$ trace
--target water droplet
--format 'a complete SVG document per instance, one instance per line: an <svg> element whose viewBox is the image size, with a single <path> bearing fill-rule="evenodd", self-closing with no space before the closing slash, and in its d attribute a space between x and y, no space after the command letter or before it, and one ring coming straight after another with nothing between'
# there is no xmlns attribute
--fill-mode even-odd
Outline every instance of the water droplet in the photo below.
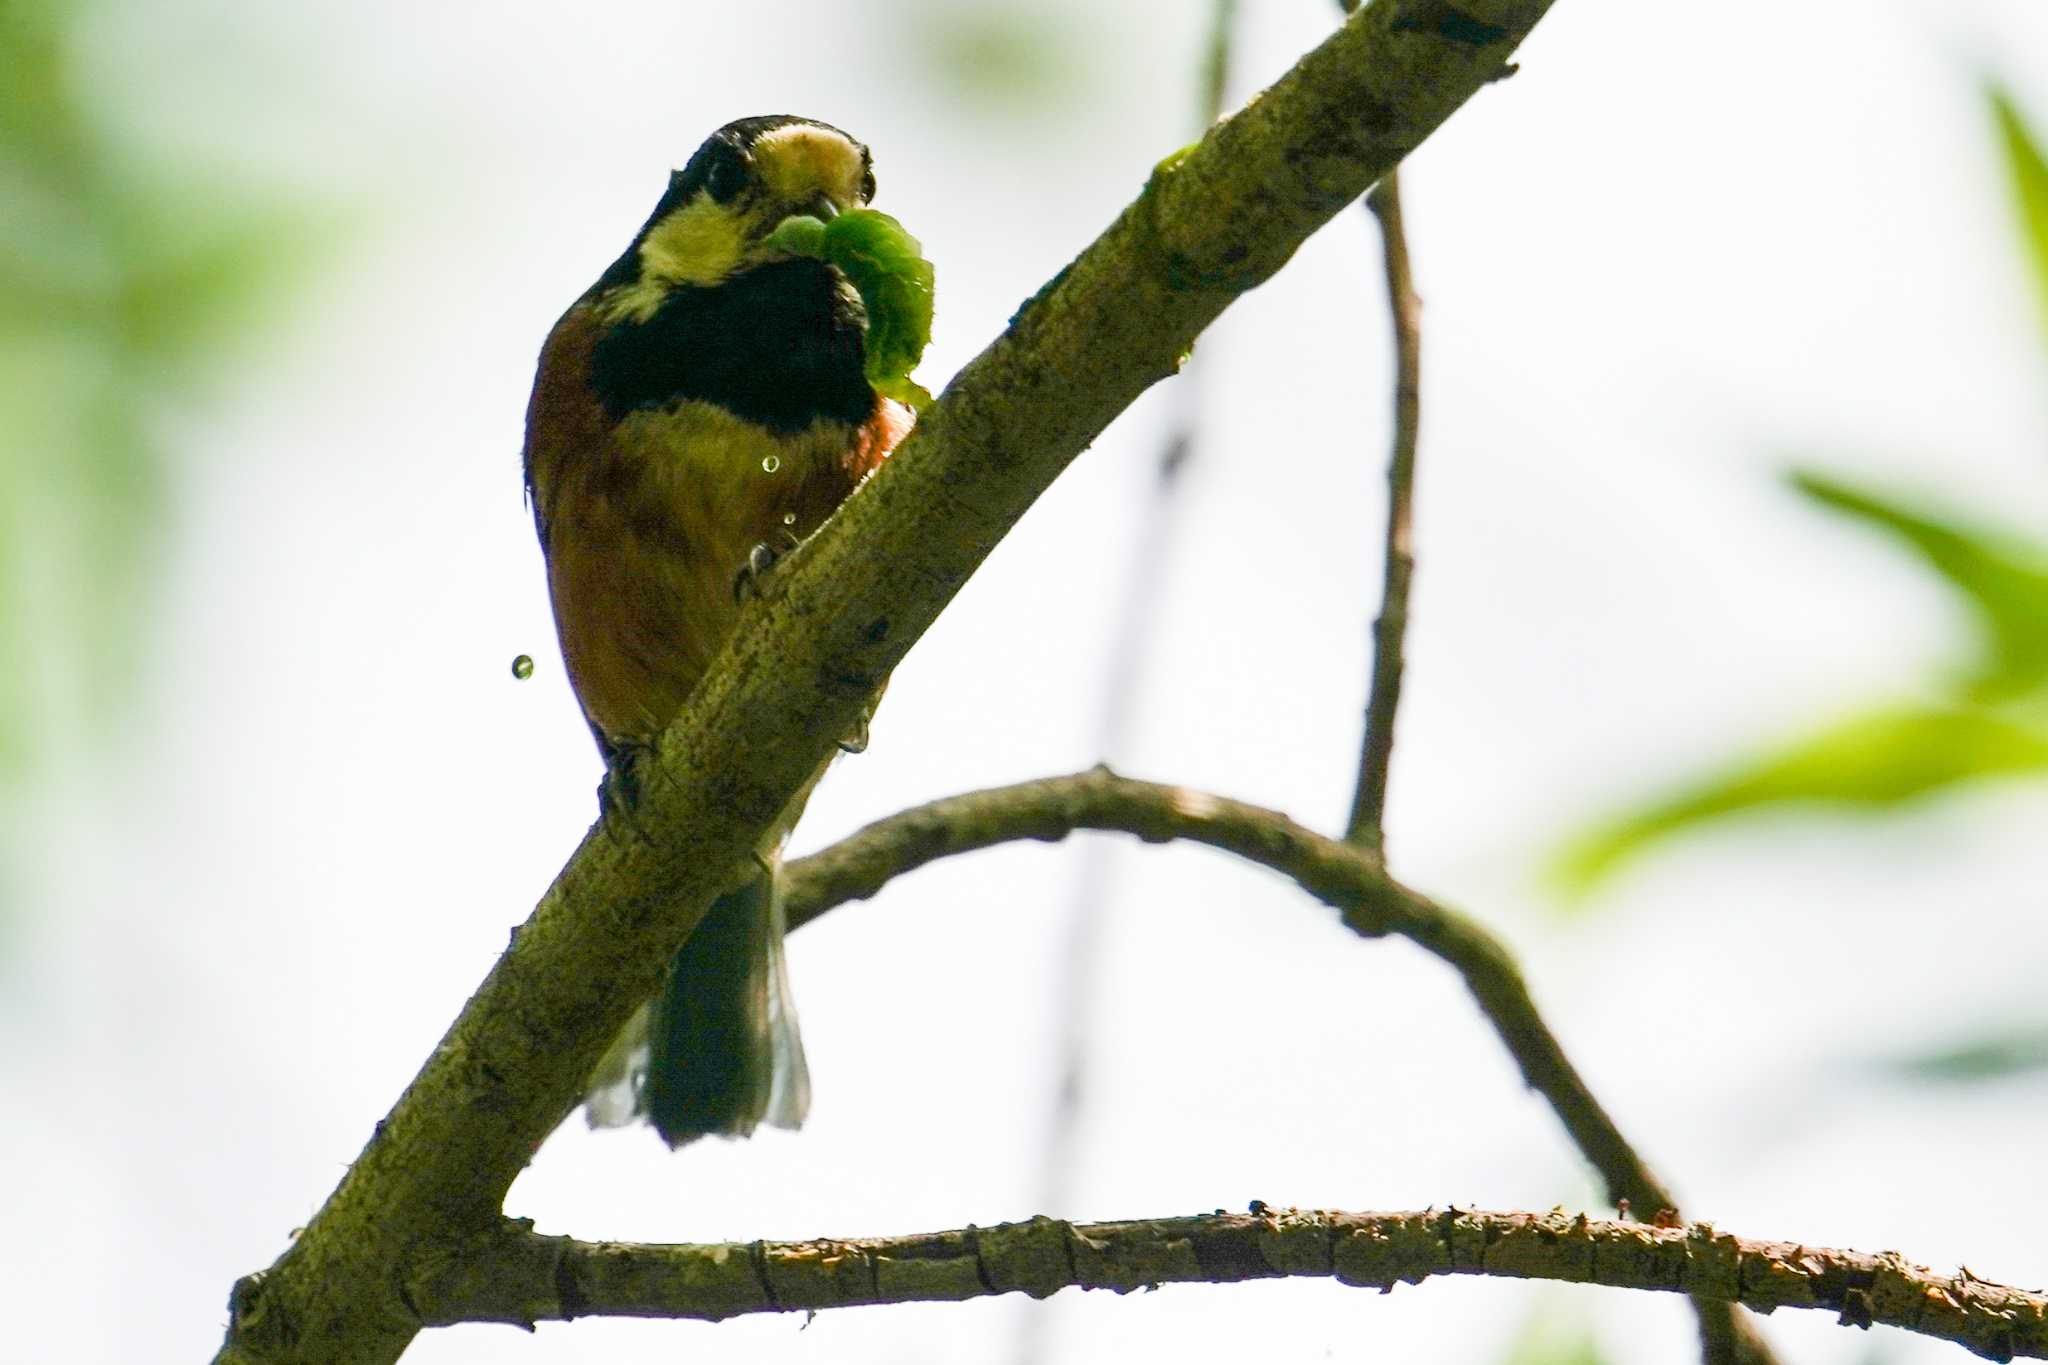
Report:
<svg viewBox="0 0 2048 1365"><path fill-rule="evenodd" d="M515 679L522 680L530 678L534 670L534 662L530 656L522 653L516 656L512 662L511 667L512 674Z"/></svg>
<svg viewBox="0 0 2048 1365"><path fill-rule="evenodd" d="M793 511L784 513L782 521L785 526L794 526L797 520L796 514Z"/></svg>
<svg viewBox="0 0 2048 1365"><path fill-rule="evenodd" d="M781 462L779 456L771 454L763 458L761 466L765 473L773 474L780 468Z"/></svg>

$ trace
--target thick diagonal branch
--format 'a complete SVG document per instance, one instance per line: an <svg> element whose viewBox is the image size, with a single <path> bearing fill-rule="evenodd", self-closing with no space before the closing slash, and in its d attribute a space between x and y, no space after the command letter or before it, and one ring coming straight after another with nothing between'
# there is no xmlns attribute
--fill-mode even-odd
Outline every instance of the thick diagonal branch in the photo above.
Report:
<svg viewBox="0 0 2048 1365"><path fill-rule="evenodd" d="M429 1323L496 1322L519 1325L592 1316L719 1319L753 1313L821 1310L861 1305L954 1301L1017 1291L1040 1299L1067 1287L1127 1292L1168 1283L1227 1283L1279 1277L1316 1277L1384 1291L1444 1274L1538 1279L1680 1293L1768 1313L1782 1306L1831 1311L1849 1326L1886 1325L1959 1344L1988 1359L2048 1358L2048 1298L1970 1275L1942 1275L1887 1252L1881 1255L1739 1238L1706 1225L1664 1227L1567 1215L1445 1209L1406 1213L1346 1213L1255 1207L1252 1212L1083 1225L1043 1218L1025 1223L896 1237L707 1245L592 1243L534 1234L525 1224L507 1223L473 1244L462 1261L411 1285L411 1295Z"/></svg>
<svg viewBox="0 0 2048 1365"><path fill-rule="evenodd" d="M512 1181L570 1106L591 1066L748 852L971 573L1056 476L1148 386L1172 372L1199 332L1239 295L1274 274L1304 240L1497 75L1550 0L1380 0L1358 14L1251 105L1162 166L1112 226L1024 306L1005 333L962 371L883 470L783 566L645 766L637 830L597 829L586 839L327 1201L272 1268L235 1286L223 1363L390 1365L419 1330L419 1316L395 1289L415 1265L492 1222Z"/></svg>

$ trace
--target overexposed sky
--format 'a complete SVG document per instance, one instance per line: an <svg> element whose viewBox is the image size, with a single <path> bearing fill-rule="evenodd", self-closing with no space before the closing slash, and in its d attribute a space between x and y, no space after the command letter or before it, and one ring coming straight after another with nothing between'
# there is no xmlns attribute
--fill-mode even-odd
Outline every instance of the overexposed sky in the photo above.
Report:
<svg viewBox="0 0 2048 1365"><path fill-rule="evenodd" d="M46 794L19 944L37 970L0 1010L0 1164L16 1174L5 1279L23 1294L9 1343L22 1360L202 1359L218 1342L229 1287L311 1215L594 815L597 760L562 677L516 459L534 353L555 316L625 244L680 159L728 118L780 109L833 120L874 146L883 206L920 236L939 268L939 330L921 375L935 389L1185 141L1206 4L660 6L641 3L273 6L169 0L110 18L95 71L130 97L160 151L281 179L319 206L325 277L213 401L170 422L183 462L144 716ZM2008 1018L2035 998L2048 947L2048 792L1989 792L1879 825L1785 824L1700 838L1642 864L1581 921L1560 921L1534 875L1545 849L1579 820L1848 705L1909 693L1960 636L1944 601L1900 556L1796 503L1778 476L1799 460L2039 529L2048 495L2041 350L1978 83L1996 73L2047 126L2048 11L2022 0L1655 6L1560 0L1508 80L1481 93L1403 172L1427 340L1417 588L1389 835L1401 876L1492 923L1522 951L1539 1000L1600 1095L1693 1214L1741 1234L1888 1250L2024 1285L2044 1284L2041 1085L1906 1091L1857 1064ZM1101 1219L1267 1203L1349 1208L1581 1205L1598 1191L1444 968L1402 943L1361 944L1275 879L1200 850L1119 847L1074 1203L1036 1207L1037 1152L1051 1085L1052 977L1081 854L1032 844L931 868L797 936L791 955L817 1092L807 1131L668 1154L649 1133L560 1132L511 1195L549 1233L670 1240L884 1234L1052 1213ZM1334 829L1348 802L1377 569L1390 363L1375 237L1350 211L1203 340L1205 432L1166 580L1123 770L1250 798ZM1539 1302L1592 1321L1617 1362L1686 1361L1694 1339L1678 1300L1488 1283L1433 1284L1384 1297L1295 1283L844 1312L801 1320L461 1329L422 1336L407 1361L1006 1361L1024 1313L1052 1313L1052 1359L1491 1360ZM914 801L1093 763L1103 670L1166 406L1148 395L1031 512L896 676L867 753L836 768L795 838L803 850ZM1064 39L1019 91L934 70L930 49L962 28L1049 23ZM1233 108L1328 31L1332 4L1243 5ZM1961 1360L1961 1350L1780 1312L1767 1330L1802 1363Z"/></svg>

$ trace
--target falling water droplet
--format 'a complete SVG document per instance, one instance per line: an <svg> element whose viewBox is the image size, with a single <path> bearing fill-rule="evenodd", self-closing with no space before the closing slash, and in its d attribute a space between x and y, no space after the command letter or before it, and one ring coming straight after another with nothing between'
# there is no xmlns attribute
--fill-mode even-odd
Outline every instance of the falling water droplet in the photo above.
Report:
<svg viewBox="0 0 2048 1365"><path fill-rule="evenodd" d="M763 458L761 466L765 473L774 474L780 467L781 462L779 456L771 454Z"/></svg>
<svg viewBox="0 0 2048 1365"><path fill-rule="evenodd" d="M530 679L534 671L534 662L530 656L522 653L515 657L511 665L511 671L514 678L520 680Z"/></svg>

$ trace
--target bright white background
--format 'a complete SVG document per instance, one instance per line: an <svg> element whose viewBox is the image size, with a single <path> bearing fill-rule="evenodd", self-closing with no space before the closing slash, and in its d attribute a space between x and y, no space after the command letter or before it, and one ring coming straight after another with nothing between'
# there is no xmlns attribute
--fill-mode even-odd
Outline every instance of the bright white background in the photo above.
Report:
<svg viewBox="0 0 2048 1365"><path fill-rule="evenodd" d="M321 284L212 404L180 417L175 555L162 566L146 713L39 793L25 903L0 1010L10 1360L203 1359L218 1343L228 1289L311 1214L583 832L599 767L560 671L516 460L533 356L552 319L623 245L679 160L725 119L783 109L837 121L874 145L882 195L940 265L940 328L922 374L936 388L1186 140L1206 4L1060 3L1023 12L928 4L283 6L178 0L122 13L103 56L171 156L237 164L314 198L335 243ZM2010 1017L2039 994L2048 794L1989 793L1881 824L1730 829L1644 863L1582 920L1560 920L1535 871L1559 834L1649 788L1921 678L1962 627L1903 558L1795 503L1777 476L1795 458L2040 528L2048 484L2040 348L1977 81L1994 72L2027 99L2048 81L2048 11L2026 0L1660 6L1561 0L1507 82L1482 92L1403 172L1428 340L1417 591L1390 832L1398 872L1498 927L1524 954L1539 1000L1600 1095L1694 1214L1745 1234L1885 1250L2030 1286L2046 1283L2043 1086L1905 1090L1864 1063ZM562 1130L511 1194L544 1231L669 1241L925 1230L1039 1214L1116 1218L1268 1203L1350 1208L1589 1206L1599 1192L1443 967L1402 944L1361 944L1276 880L1198 850L1117 848L1078 1178L1069 1208L1037 1206L1037 1156L1052 1080L1054 964L1082 862L1076 848L1023 846L924 871L792 941L817 1097L807 1131L669 1155L649 1134ZM1348 211L1202 342L1205 429L1163 595L1123 769L1266 802L1333 829L1348 802L1377 569L1390 356L1371 225ZM1006 1361L1025 1314L1052 1314L1051 1359L1491 1360L1541 1302L1590 1317L1615 1361L1684 1361L1693 1343L1682 1303L1620 1293L1437 1282L1382 1298L1309 1283L888 1309L727 1323L470 1328L422 1336L408 1361ZM916 800L1093 763L1107 650L1166 408L1154 394L1111 430L1032 512L897 675L866 756L843 762L812 804L800 850ZM1245 5L1233 106L1328 31L1333 5ZM1960 1350L1781 1313L1767 1329L1800 1362L1962 1360ZM945 76L946 35L1048 24L1059 46L1034 82Z"/></svg>

